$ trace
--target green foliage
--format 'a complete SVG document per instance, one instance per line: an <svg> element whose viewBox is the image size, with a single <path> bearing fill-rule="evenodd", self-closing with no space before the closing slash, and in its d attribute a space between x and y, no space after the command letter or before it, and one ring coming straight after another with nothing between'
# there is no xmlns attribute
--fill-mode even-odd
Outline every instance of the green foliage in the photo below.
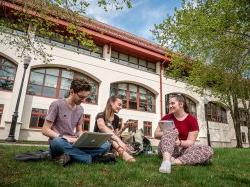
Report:
<svg viewBox="0 0 250 187"><path fill-rule="evenodd" d="M223 102L227 105L231 112L235 125L238 130L236 134L238 145L240 142L240 128L238 108L237 104L240 98L243 101L250 101L250 96L249 77L244 76L250 72L250 7L249 0L241 0L237 1L231 0L184 0L181 9L175 11L174 16L169 16L160 24L155 26L153 33L162 45L167 46L172 50L180 52L184 55L172 54L171 73L169 75L178 80L183 79L188 82L191 88L200 93L211 94L218 97ZM188 64L186 56L192 58L191 62L192 66L190 69L185 66ZM249 103L247 111L250 110ZM184 78L182 75L184 72Z"/></svg>
<svg viewBox="0 0 250 187"><path fill-rule="evenodd" d="M107 11L111 8L111 9L114 8L117 10L120 10L124 8L124 4L127 8L132 8L132 5L131 0L98 0L98 4L101 8L102 6L104 10Z"/></svg>
<svg viewBox="0 0 250 187"><path fill-rule="evenodd" d="M212 165L204 166L180 166L182 167L173 166L172 172L170 175L164 174L158 172L161 160L158 156L141 156L137 157L137 162L133 164L129 164L119 159L117 163L113 165L107 164L99 164L85 165L76 163L64 168L51 161L33 162L18 162L14 160L15 155L19 153L41 149L47 149L43 147L6 146L0 145L0 186L86 186L122 186L120 187L133 186L137 187L146 186L191 186L249 186L250 180L249 165L250 161L250 157L246 156L250 154L250 149L215 149L215 153Z"/></svg>

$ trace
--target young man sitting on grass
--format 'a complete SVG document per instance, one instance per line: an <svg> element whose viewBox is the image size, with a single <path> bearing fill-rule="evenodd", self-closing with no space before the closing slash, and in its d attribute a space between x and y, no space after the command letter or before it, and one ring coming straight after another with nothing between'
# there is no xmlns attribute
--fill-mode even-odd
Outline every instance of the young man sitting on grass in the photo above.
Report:
<svg viewBox="0 0 250 187"><path fill-rule="evenodd" d="M104 157L100 157L103 155L110 149L110 143L106 142L100 148L94 149L83 149L78 148L73 145L83 132L83 115L84 111L81 105L90 94L91 87L88 83L83 80L73 80L70 87L70 93L68 98L64 99L60 99L55 101L50 105L48 113L46 117L45 123L42 129L42 133L49 138L50 151L51 157L64 166L72 160L83 163L92 163L92 161L105 161Z"/></svg>

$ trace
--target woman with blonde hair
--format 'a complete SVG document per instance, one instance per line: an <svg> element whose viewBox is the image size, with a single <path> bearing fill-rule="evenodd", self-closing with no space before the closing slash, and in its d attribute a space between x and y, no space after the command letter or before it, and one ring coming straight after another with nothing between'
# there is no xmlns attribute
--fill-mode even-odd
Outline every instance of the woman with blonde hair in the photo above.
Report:
<svg viewBox="0 0 250 187"><path fill-rule="evenodd" d="M127 125L123 125L121 128L119 125L119 117L115 114L117 113L121 110L122 106L122 100L117 96L111 96L108 100L104 111L100 113L96 116L96 119L94 131L96 132L109 133L113 134L111 138L111 142L114 149L122 158L124 160L128 162L135 162L135 161L134 157L129 154L129 149L125 143L121 140L120 136L121 132L127 128Z"/></svg>

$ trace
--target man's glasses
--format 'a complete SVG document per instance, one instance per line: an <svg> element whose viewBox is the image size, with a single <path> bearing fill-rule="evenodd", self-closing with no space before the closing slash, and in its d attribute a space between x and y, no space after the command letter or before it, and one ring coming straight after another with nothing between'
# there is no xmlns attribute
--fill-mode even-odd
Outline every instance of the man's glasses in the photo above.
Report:
<svg viewBox="0 0 250 187"><path fill-rule="evenodd" d="M76 94L81 100L86 99L89 97L87 96L82 96L77 93Z"/></svg>

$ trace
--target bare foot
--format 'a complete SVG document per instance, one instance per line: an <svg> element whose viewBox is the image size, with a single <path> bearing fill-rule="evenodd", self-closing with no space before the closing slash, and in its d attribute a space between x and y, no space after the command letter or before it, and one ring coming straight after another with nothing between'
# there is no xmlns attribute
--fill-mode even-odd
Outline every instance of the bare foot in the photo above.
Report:
<svg viewBox="0 0 250 187"><path fill-rule="evenodd" d="M174 165L183 165L183 163L178 159L174 159L173 164Z"/></svg>
<svg viewBox="0 0 250 187"><path fill-rule="evenodd" d="M136 162L135 158L125 151L124 151L122 155L123 160L125 160L127 162Z"/></svg>

